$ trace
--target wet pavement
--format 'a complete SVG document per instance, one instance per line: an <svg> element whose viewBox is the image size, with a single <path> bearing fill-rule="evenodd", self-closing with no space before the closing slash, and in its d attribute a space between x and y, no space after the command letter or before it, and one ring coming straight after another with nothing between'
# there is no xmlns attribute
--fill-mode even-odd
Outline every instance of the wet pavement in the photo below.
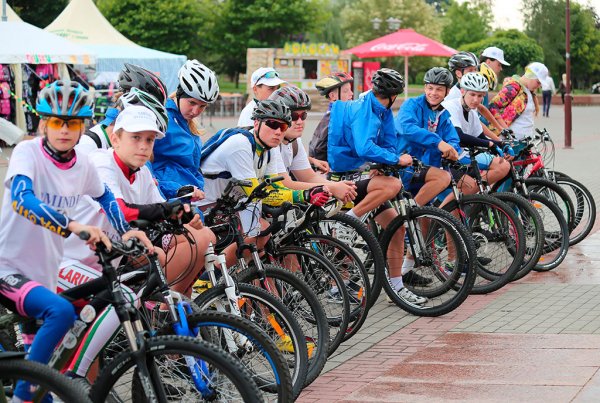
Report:
<svg viewBox="0 0 600 403"><path fill-rule="evenodd" d="M396 311L401 328L369 346L322 375L303 392L298 402L440 402L444 401L493 402L521 401L534 402L600 402L600 232L595 232L580 244L572 248L564 262L553 272L533 273L493 294L469 297L463 305L450 314L437 318L415 318ZM349 347L342 354L350 355L354 347Z"/></svg>

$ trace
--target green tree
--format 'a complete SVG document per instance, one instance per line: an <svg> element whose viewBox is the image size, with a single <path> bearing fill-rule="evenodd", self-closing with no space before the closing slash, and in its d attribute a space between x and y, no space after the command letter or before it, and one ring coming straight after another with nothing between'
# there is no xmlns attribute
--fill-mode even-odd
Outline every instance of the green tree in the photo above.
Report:
<svg viewBox="0 0 600 403"><path fill-rule="evenodd" d="M13 0L8 2L15 12L25 21L40 28L44 28L50 24L63 10L68 5L68 0L45 1L27 0Z"/></svg>
<svg viewBox="0 0 600 403"><path fill-rule="evenodd" d="M435 40L439 40L441 31L434 7L421 0L357 0L350 6L346 6L341 13L341 26L345 36L347 47L352 47L385 35L390 32L385 20L393 17L401 20L401 28L410 28ZM443 61L439 58L421 57L414 57L409 60L409 73L410 83L415 82L417 72L422 72L435 65L439 65ZM383 65L394 68L403 73L404 69L402 57L380 59ZM383 21L378 29L374 29L372 21L376 17Z"/></svg>
<svg viewBox="0 0 600 403"><path fill-rule="evenodd" d="M484 0L473 1L460 3L453 1L445 13L445 22L442 31L442 39L445 44L454 48L458 48L465 44L479 41L486 38L491 29L492 15L492 10L490 1Z"/></svg>
<svg viewBox="0 0 600 403"><path fill-rule="evenodd" d="M514 74L522 74L524 67L532 61L544 61L544 51L534 40L523 33L513 29L505 31L501 30L495 32L492 36L481 41L461 46L461 50L471 51L479 56L484 49L491 46L496 46L504 51L505 59L511 65L503 68L503 73L504 77Z"/></svg>
<svg viewBox="0 0 600 403"><path fill-rule="evenodd" d="M197 51L200 39L199 34L204 22L201 8L197 0L179 0L175 1L153 0L98 0L97 5L101 12L111 23L114 27L130 39L140 45L168 52L189 55Z"/></svg>
<svg viewBox="0 0 600 403"><path fill-rule="evenodd" d="M306 39L306 32L319 33L330 16L328 4L325 0L288 0L284 2L275 0L258 0L242 2L235 0L204 0L200 3L207 22L202 33L203 41L201 45L202 54L206 54L208 59L213 60L218 71L225 73L234 79L237 83L240 72L246 71L246 58L247 48L282 47L289 39L302 40Z"/></svg>
<svg viewBox="0 0 600 403"><path fill-rule="evenodd" d="M524 0L524 18L526 33L537 41L543 47L545 64L557 80L565 70L565 0ZM600 51L600 34L598 17L594 10L571 1L571 51L572 81L575 87L580 88L587 87L594 80L598 79L600 75L600 62L598 58Z"/></svg>

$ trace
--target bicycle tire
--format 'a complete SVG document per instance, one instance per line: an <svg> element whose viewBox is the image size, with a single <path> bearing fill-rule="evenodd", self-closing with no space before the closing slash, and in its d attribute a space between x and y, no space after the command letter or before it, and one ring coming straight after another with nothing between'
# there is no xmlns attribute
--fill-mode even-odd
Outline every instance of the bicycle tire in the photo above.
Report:
<svg viewBox="0 0 600 403"><path fill-rule="evenodd" d="M369 303L370 309L380 296L385 276L386 266L386 261L380 243L373 233L359 220L347 214L338 213L330 217L322 217L317 224L313 226L314 232L332 236L350 246L353 250L365 264L366 269L371 264L373 268L373 278L371 281L371 297ZM336 234L336 222L341 227L345 227L345 235Z"/></svg>
<svg viewBox="0 0 600 403"><path fill-rule="evenodd" d="M573 227L569 236L569 245L572 246L577 244L587 237L592 230L594 226L596 218L596 205L593 196L589 190L581 183L572 178L564 176L555 176L554 182L563 188L569 195L575 206L575 218Z"/></svg>
<svg viewBox="0 0 600 403"><path fill-rule="evenodd" d="M301 262L301 271L295 272L309 287L313 292L325 313L329 329L329 345L328 350L330 355L336 349L342 341L350 320L350 303L349 296L341 275L327 259L319 254L305 247L293 246L286 246L273 251L276 265L290 271L289 266L293 265L295 261ZM336 288L338 294L335 299L332 295Z"/></svg>
<svg viewBox="0 0 600 403"><path fill-rule="evenodd" d="M421 276L431 278L435 281L429 285L420 287L404 285L415 294L429 298L427 304L417 305L406 301L398 296L394 289L389 277L389 273L386 268L386 279L383 284L384 289L391 300L402 309L414 315L431 317L443 315L452 311L462 304L470 293L474 283L476 275L472 257L475 256L474 246L465 227L454 217L450 213L435 207L427 206L423 207L411 207L409 217L399 216L392 220L384 232L382 238L383 252L387 254L390 244L396 232L404 227L405 219L428 219L436 222L437 226L428 223L427 233L436 236L425 242L435 250L437 236L449 237L456 246L456 269L450 274L443 272L444 268L436 266L436 260L431 256L431 265L412 269L417 271ZM434 289L436 278L441 284ZM438 302L433 304L433 298ZM446 299L439 298L446 295Z"/></svg>
<svg viewBox="0 0 600 403"><path fill-rule="evenodd" d="M516 281L526 276L538 262L543 251L544 233L543 222L540 216L530 202L522 196L518 194L509 192L491 193L491 196L498 198L508 204L516 213L523 225L526 239L526 252L520 267L510 281Z"/></svg>
<svg viewBox="0 0 600 403"><path fill-rule="evenodd" d="M556 204L562 211L568 224L569 233L574 229L575 223L575 207L573 202L566 191L553 181L544 178L536 177L532 177L525 179L524 184L530 192L541 194Z"/></svg>
<svg viewBox="0 0 600 403"><path fill-rule="evenodd" d="M291 371L294 399L300 394L305 383L308 367L308 354L306 337L294 316L277 297L260 288L247 284L240 283L236 286L244 304L241 310L242 317L249 319L263 329L271 338L278 337L277 341L282 341L281 332L288 332L284 334L289 337L292 351L286 351L292 355L291 359L285 358ZM218 285L201 293L194 301L201 310L215 309L215 305L228 308L227 298L224 285ZM254 310L248 311L255 306L268 310L276 324L272 324L268 320L259 322L263 315L256 315Z"/></svg>
<svg viewBox="0 0 600 403"><path fill-rule="evenodd" d="M314 234L305 234L302 239L312 250L317 250L329 260L343 277L347 274L348 280L347 289L351 303L350 316L350 321L344 334L342 342L347 341L359 331L367 318L370 304L371 292L370 280L366 269L358 256L348 245L328 235Z"/></svg>
<svg viewBox="0 0 600 403"><path fill-rule="evenodd" d="M90 402L87 389L80 383L74 382L56 370L45 364L24 359L24 354L20 353L0 353L0 378L5 394L11 394L12 389L7 389L9 384L13 385L19 380L31 382L41 387L64 402L69 403Z"/></svg>
<svg viewBox="0 0 600 403"><path fill-rule="evenodd" d="M451 212L460 208L462 222L476 239L477 255L476 269L478 276L471 292L475 294L486 294L497 290L509 283L521 266L525 252L525 236L524 229L520 221L510 206L500 200L488 195L477 194L473 195L463 195L459 204L455 199L443 206L444 211ZM486 250L498 245L493 254ZM480 263L483 258L490 260L486 265ZM487 211L487 214L479 214ZM494 209L491 213L489 208ZM494 216L490 218L490 213Z"/></svg>
<svg viewBox="0 0 600 403"><path fill-rule="evenodd" d="M293 390L292 379L283 356L272 339L259 327L247 319L226 312L206 311L193 313L186 318L190 329L197 328L202 339L217 345L235 357L250 371L253 379L261 391L268 393L277 393L277 403L293 403ZM236 342L237 351L228 351L227 334L223 333L222 328L234 331L246 337L252 346L239 346ZM266 361L257 363L262 367L269 367L264 369L255 369L252 363L245 359L255 353L263 356ZM218 328L218 332L209 331L211 327Z"/></svg>
<svg viewBox="0 0 600 403"><path fill-rule="evenodd" d="M569 246L569 231L568 224L561 209L554 203L542 195L533 192L529 194L529 198L542 219L544 227L544 246L541 258L532 270L536 271L549 271L559 266L565 258L568 252ZM554 256L550 255L558 250Z"/></svg>
<svg viewBox="0 0 600 403"><path fill-rule="evenodd" d="M177 393L191 393L192 389L189 385L193 383L183 369L187 370L187 365L183 357L193 357L206 363L216 372L212 375L211 382L225 377L226 383L217 396L211 396L211 401L242 402L258 402L261 398L261 394L251 378L251 374L239 362L216 346L206 342L189 337L175 336L158 336L145 340L146 346L145 354L148 363L155 363L160 355L164 356L163 360L168 359L175 362L169 369L173 372L178 371L172 384L164 391L170 395ZM118 380L129 370L135 367L135 352L127 351L122 353L109 363L100 373L89 393L93 401L98 403L116 400L117 393L127 396L131 392L130 400L136 403L145 401L145 395L136 370L131 375L131 380L125 380L124 386L114 387ZM182 397L176 396L181 401L203 401L199 395ZM155 369L150 372L154 374L154 383L159 378L161 383L167 380L166 374L160 374L160 379ZM182 386L178 385L177 381L182 382ZM237 396L234 401L233 395Z"/></svg>
<svg viewBox="0 0 600 403"><path fill-rule="evenodd" d="M268 264L264 264L265 275L267 279L271 279L278 292L276 296L294 315L306 337L316 343L316 354L314 350L308 361L307 375L304 383L305 387L316 379L325 365L330 349L330 329L326 314L313 289L299 275L284 268ZM258 270L255 265L251 265L246 269L234 275L240 283L251 283L259 280L260 276Z"/></svg>

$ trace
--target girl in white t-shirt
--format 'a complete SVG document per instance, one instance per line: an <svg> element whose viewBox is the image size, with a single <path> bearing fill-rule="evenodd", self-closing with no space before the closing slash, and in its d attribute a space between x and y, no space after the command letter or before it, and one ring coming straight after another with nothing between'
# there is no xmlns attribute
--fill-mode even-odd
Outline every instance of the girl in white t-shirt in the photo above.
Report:
<svg viewBox="0 0 600 403"><path fill-rule="evenodd" d="M111 139L113 149L99 150L89 155L91 161L101 179L112 191L120 208L128 221L142 219L153 221L166 219L172 216L173 203L165 202L149 169L146 164L152 153L155 139L161 139L165 136L157 122L157 118L151 110L141 106L127 106L117 117ZM215 235L209 229L204 227L199 215L195 214L185 227L196 244L191 245L182 234L162 241L162 249L156 248L172 289L188 296L191 296L191 286L204 266L204 254L210 242L216 243ZM78 358L72 362L70 368L72 376L85 376L90 366L99 352L118 328L119 321L113 307L108 307L106 314L99 315L100 319L91 327L86 336L87 340L81 346ZM61 265L59 285L63 290L102 275L92 256L69 238L65 250L65 258ZM106 215L99 212L98 206L91 199L85 199L79 206L77 215L95 221L113 237L114 232L108 224ZM132 291L123 287L130 301L134 302L138 299ZM189 205L183 207L189 212Z"/></svg>
<svg viewBox="0 0 600 403"><path fill-rule="evenodd" d="M42 90L39 95L36 109L42 117L39 128L41 136L33 140L20 143L14 150L4 184L5 192L0 221L0 303L18 314L44 320L34 339L35 329L23 329L23 337L26 345L31 344L28 359L35 361L47 363L55 347L73 324L75 317L75 310L72 304L55 293L58 275L58 269L63 253L63 238L71 233L78 234L84 231L90 234L87 244L91 246L101 241L110 248L110 240L98 227L86 225L71 219L74 208L85 195L95 198L111 217L113 224L123 235L129 228L118 209L111 208L115 201L114 197L101 181L86 157L77 155L74 150L84 128L84 119L92 117L92 97L80 84L68 81L56 81ZM31 400L29 388L25 382L20 382L15 391L15 396L24 400ZM123 237L137 236L143 237L149 247L153 247L143 234L134 230ZM85 248L83 241L77 240Z"/></svg>

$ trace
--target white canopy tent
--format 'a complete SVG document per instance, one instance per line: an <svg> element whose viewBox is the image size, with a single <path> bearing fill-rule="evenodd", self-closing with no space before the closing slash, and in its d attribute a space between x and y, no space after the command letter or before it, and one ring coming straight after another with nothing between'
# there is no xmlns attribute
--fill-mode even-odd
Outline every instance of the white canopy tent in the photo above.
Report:
<svg viewBox="0 0 600 403"><path fill-rule="evenodd" d="M173 54L143 47L136 44L117 31L101 13L92 0L71 0L69 4L57 18L45 29L63 37L70 41L83 46L96 55L96 72L117 72L121 70L125 62L135 64L154 72L158 73L170 90L175 90L177 83L177 72L186 60L186 56Z"/></svg>
<svg viewBox="0 0 600 403"><path fill-rule="evenodd" d="M11 38L2 41L0 48L0 64L10 64L15 80L15 90L17 105L21 102L22 89L22 64L59 64L59 77L69 77L65 64L95 64L95 57L89 50L70 42L65 39L22 21L14 13L13 21L0 22L0 38ZM20 128L25 129L23 108L16 107L16 123Z"/></svg>

